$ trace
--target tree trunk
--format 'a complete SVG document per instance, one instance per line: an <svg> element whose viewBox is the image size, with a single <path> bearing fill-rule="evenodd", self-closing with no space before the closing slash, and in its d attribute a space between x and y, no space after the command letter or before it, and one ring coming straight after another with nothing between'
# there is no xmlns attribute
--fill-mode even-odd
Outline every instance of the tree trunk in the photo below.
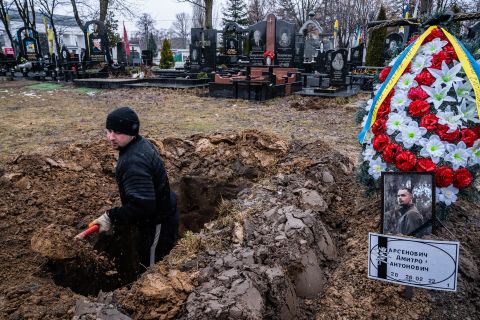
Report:
<svg viewBox="0 0 480 320"><path fill-rule="evenodd" d="M84 25L79 15L76 3L76 0L71 0L72 7L74 15L76 21L78 26L79 26L82 31L84 30Z"/></svg>
<svg viewBox="0 0 480 320"><path fill-rule="evenodd" d="M12 47L14 47L13 42L13 37L11 33L10 27L8 21L8 15L5 8L3 1L0 1L0 13L1 19L3 23L5 30L10 41Z"/></svg>
<svg viewBox="0 0 480 320"><path fill-rule="evenodd" d="M205 28L208 29L213 29L213 0L205 0Z"/></svg>
<svg viewBox="0 0 480 320"><path fill-rule="evenodd" d="M61 56L61 50L59 40L57 35L57 31L53 20L53 16L51 16L50 19L50 21L52 28L53 31L55 44L57 57L60 58Z"/></svg>
<svg viewBox="0 0 480 320"><path fill-rule="evenodd" d="M100 10L99 15L99 20L103 23L105 24L105 22L107 14L109 2L109 0L100 0L99 3Z"/></svg>

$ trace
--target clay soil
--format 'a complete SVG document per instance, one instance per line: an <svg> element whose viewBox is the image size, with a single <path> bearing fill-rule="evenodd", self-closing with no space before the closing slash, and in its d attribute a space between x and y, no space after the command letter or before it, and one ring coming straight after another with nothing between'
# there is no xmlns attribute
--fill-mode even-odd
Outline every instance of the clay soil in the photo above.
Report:
<svg viewBox="0 0 480 320"><path fill-rule="evenodd" d="M480 319L480 207L462 199L455 204L444 228L437 229L433 238L461 241L458 291L454 293L414 289L411 300L401 296L405 287L367 279L367 235L380 229L380 195L366 197L355 176L360 148L356 138L359 128L354 119L359 103L369 98L366 94L347 100L288 97L262 103L209 98L201 91L144 89L92 90L66 86L54 88L27 81L0 83L0 261L0 319L202 319L211 318L260 319ZM103 240L96 235L85 241L73 240L74 235L84 229L89 221L119 202L114 176L116 154L105 144L103 131L105 115L116 106L131 106L140 114L141 132L157 146L165 162L173 188L179 196L182 238L169 257L138 278L119 269L99 245Z"/></svg>

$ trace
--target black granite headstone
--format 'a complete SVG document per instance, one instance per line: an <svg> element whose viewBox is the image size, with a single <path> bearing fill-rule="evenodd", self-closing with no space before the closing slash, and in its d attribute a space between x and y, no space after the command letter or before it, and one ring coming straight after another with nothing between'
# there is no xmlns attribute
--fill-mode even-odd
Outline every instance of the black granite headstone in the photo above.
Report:
<svg viewBox="0 0 480 320"><path fill-rule="evenodd" d="M142 63L148 66L151 66L152 64L152 62L153 54L151 50L142 50Z"/></svg>
<svg viewBox="0 0 480 320"><path fill-rule="evenodd" d="M363 43L353 48L351 48L350 57L350 64L352 67L361 66L363 62L364 45Z"/></svg>
<svg viewBox="0 0 480 320"><path fill-rule="evenodd" d="M333 58L333 54L334 50L327 50L325 53L325 73L326 73L330 74L331 70L331 62Z"/></svg>
<svg viewBox="0 0 480 320"><path fill-rule="evenodd" d="M267 21L261 21L249 27L249 33L248 42L249 40L250 53L249 55L251 64L256 65L263 65L265 48L266 44L266 31Z"/></svg>
<svg viewBox="0 0 480 320"><path fill-rule="evenodd" d="M346 76L348 72L348 66L347 62L348 54L348 50L344 49L339 49L331 53L330 68L330 86L337 86L341 87L346 85Z"/></svg>
<svg viewBox="0 0 480 320"><path fill-rule="evenodd" d="M104 24L100 21L94 20L86 21L84 30L86 46L87 49L85 58L86 60L94 63L98 63L107 61L111 61L107 34Z"/></svg>
<svg viewBox="0 0 480 320"><path fill-rule="evenodd" d="M20 39L20 57L21 57L29 61L34 61L38 60L41 56L41 49L39 41L38 32L33 29L29 27L23 27L17 30L17 39Z"/></svg>
<svg viewBox="0 0 480 320"><path fill-rule="evenodd" d="M403 46L403 37L401 34L395 33L391 33L386 37L384 45L384 59L389 60L395 57L400 51Z"/></svg>
<svg viewBox="0 0 480 320"><path fill-rule="evenodd" d="M275 46L276 50L276 64L282 67L293 67L294 63L295 49L295 24L280 20L276 20L276 42Z"/></svg>
<svg viewBox="0 0 480 320"><path fill-rule="evenodd" d="M70 53L68 49L67 49L65 45L63 45L60 53L61 55L61 61L62 63L66 63L69 62L70 57Z"/></svg>
<svg viewBox="0 0 480 320"><path fill-rule="evenodd" d="M192 69L201 70L212 70L215 68L216 50L216 45L217 31L212 29L192 28L191 31L190 59Z"/></svg>

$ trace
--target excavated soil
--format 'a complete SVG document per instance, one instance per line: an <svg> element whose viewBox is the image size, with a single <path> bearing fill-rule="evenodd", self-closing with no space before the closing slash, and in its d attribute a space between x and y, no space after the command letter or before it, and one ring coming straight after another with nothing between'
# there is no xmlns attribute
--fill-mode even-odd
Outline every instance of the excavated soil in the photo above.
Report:
<svg viewBox="0 0 480 320"><path fill-rule="evenodd" d="M287 109L308 112L322 109L333 122L317 122L326 132L318 139L299 140L255 130L235 131L151 140L158 148L165 162L173 188L179 196L182 238L167 258L139 277L118 267L101 245L107 238L94 235L83 241L72 239L94 218L108 208L119 204L114 175L116 156L100 138L81 144L65 142L48 153L9 152L10 158L0 165L0 319L342 319L480 319L480 276L478 270L480 259L480 205L461 200L456 203L444 228L439 228L433 238L461 241L458 293L440 292L416 289L410 301L401 296L405 287L367 279L367 232L380 230L380 196L366 197L355 177L356 167L354 138L345 138L355 132L337 134L335 123L344 122L346 127L355 128L352 112L338 104L326 104L317 99L289 98Z"/></svg>

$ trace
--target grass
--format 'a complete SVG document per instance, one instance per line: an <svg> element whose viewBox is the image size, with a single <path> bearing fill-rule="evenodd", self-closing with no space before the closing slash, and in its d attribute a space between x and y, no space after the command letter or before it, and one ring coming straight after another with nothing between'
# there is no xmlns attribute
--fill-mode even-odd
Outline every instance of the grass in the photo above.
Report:
<svg viewBox="0 0 480 320"><path fill-rule="evenodd" d="M55 90L64 87L64 85L60 83L38 83L26 87L29 89L40 90Z"/></svg>

